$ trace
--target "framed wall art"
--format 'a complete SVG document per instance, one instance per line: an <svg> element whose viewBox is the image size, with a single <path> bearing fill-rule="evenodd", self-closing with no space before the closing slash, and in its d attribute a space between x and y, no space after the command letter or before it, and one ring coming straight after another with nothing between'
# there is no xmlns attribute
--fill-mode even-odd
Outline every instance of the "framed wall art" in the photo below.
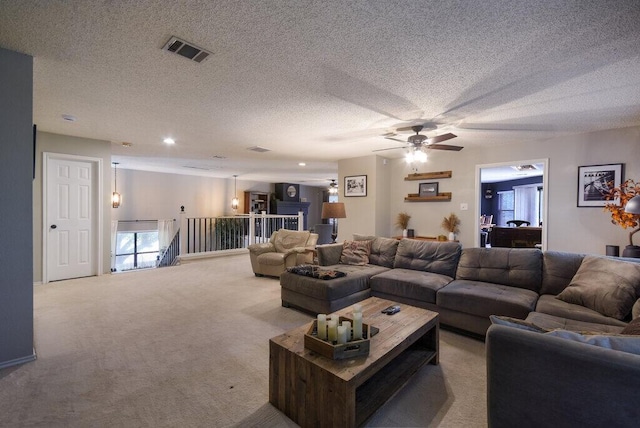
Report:
<svg viewBox="0 0 640 428"><path fill-rule="evenodd" d="M430 182L426 183L420 183L419 186L419 197L430 197L437 196L438 194L438 182Z"/></svg>
<svg viewBox="0 0 640 428"><path fill-rule="evenodd" d="M359 175L355 176L345 176L344 181L344 197L354 197L367 196L367 175Z"/></svg>
<svg viewBox="0 0 640 428"><path fill-rule="evenodd" d="M607 196L612 188L621 186L622 180L623 164L610 164L582 166L578 167L578 172L577 207L604 207L606 203L615 202L612 200L608 200Z"/></svg>

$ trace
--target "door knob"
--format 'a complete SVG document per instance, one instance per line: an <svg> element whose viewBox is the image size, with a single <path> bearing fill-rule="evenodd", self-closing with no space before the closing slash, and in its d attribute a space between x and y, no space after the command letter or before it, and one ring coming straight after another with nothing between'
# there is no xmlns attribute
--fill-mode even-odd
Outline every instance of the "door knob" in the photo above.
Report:
<svg viewBox="0 0 640 428"><path fill-rule="evenodd" d="M52 229L56 229L57 227L58 226L54 224L49 227Z"/></svg>

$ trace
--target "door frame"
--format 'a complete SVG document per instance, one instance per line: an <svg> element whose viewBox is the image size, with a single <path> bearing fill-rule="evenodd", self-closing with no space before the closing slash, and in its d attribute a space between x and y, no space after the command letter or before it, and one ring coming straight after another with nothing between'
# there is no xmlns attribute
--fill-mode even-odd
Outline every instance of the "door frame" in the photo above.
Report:
<svg viewBox="0 0 640 428"><path fill-rule="evenodd" d="M101 202L103 199L103 160L99 158L59 153L43 152L42 189L42 281L43 285L49 282L48 275L48 227L49 223L47 214L48 192L48 171L50 160L64 160L89 162L93 164L94 178L92 181L92 196L91 205L96 215L93 216L92 228L94 232L93 244L91 249L94 265L93 276L100 276L102 271L101 264L103 257L103 211Z"/></svg>
<svg viewBox="0 0 640 428"><path fill-rule="evenodd" d="M523 160L518 160L487 164L482 164L476 165L475 177L475 193L476 197L475 212L475 218L479 220L481 215L480 210L483 196L481 193L481 170L487 168L526 164L534 164L539 163L543 164L543 193L542 226L541 234L543 251L547 251L548 217L548 202L549 194L548 190L549 184L549 158L541 158L543 159ZM474 243L475 248L480 246L480 234L475 232Z"/></svg>

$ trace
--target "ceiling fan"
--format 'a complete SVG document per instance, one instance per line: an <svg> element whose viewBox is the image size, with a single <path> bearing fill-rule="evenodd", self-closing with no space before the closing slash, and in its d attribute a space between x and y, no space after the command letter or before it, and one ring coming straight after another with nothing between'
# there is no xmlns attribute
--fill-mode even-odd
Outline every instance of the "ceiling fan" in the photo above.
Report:
<svg viewBox="0 0 640 428"><path fill-rule="evenodd" d="M449 133L429 138L426 136L419 133L424 127L423 125L416 125L406 128L398 128L398 131L402 132L410 129L417 134L408 137L407 142L393 137L397 134L386 134L384 138L408 144L404 147L396 147L374 150L374 152L404 148L412 149L415 151L425 149L456 151L460 151L464 147L441 144L438 143L457 137L455 134Z"/></svg>

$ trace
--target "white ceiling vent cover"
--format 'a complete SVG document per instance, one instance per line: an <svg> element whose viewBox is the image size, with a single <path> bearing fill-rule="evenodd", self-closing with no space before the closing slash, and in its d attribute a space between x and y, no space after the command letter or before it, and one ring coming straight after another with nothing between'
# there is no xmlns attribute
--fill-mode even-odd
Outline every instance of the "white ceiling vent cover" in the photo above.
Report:
<svg viewBox="0 0 640 428"><path fill-rule="evenodd" d="M189 42L187 42L175 36L172 36L162 49L170 52L175 53L199 63L200 63L213 54L201 48L200 48Z"/></svg>

